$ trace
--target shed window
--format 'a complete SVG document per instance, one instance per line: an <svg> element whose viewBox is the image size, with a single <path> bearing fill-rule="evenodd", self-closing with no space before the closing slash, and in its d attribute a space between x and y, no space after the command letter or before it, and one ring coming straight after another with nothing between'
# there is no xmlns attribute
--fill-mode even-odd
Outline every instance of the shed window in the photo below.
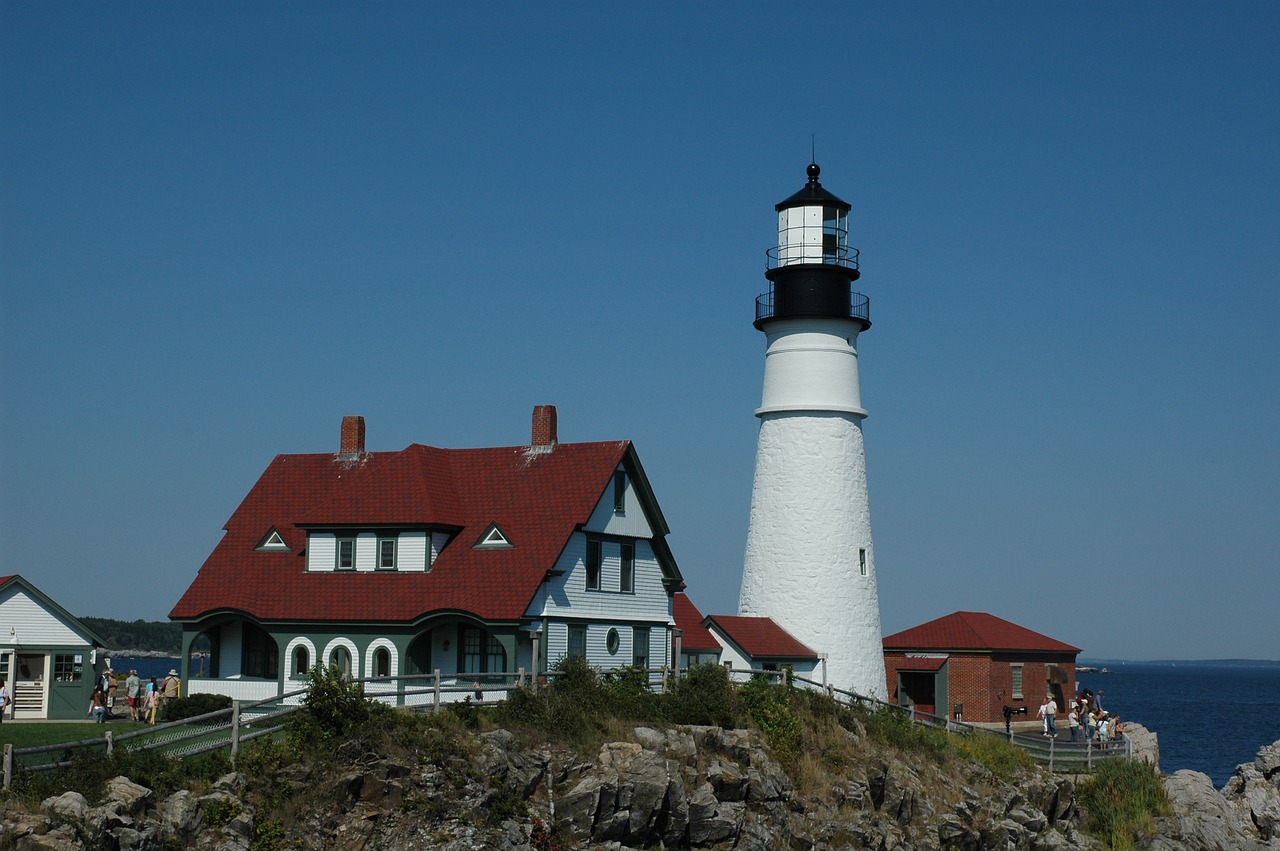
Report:
<svg viewBox="0 0 1280 851"><path fill-rule="evenodd" d="M53 677L55 682L78 682L82 680L83 664L83 654L55 654L54 661Z"/></svg>

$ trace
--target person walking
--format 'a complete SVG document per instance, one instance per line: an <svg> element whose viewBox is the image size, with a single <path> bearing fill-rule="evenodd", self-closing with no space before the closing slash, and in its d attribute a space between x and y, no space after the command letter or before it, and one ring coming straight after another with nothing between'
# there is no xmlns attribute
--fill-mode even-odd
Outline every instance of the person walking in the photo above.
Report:
<svg viewBox="0 0 1280 851"><path fill-rule="evenodd" d="M131 720L137 722L139 719L140 708L139 703L139 694L141 690L141 682L136 669L130 669L126 682L126 698Z"/></svg>
<svg viewBox="0 0 1280 851"><path fill-rule="evenodd" d="M92 716L95 721L99 723L104 723L106 714L107 702L107 696L101 684L99 682L95 687L90 699L88 714Z"/></svg>
<svg viewBox="0 0 1280 851"><path fill-rule="evenodd" d="M164 701L168 701L179 697L181 682L178 676L176 669L171 669L166 677L161 684L161 695Z"/></svg>
<svg viewBox="0 0 1280 851"><path fill-rule="evenodd" d="M1057 707L1051 693L1047 693L1045 701L1039 708L1038 714L1043 720L1043 735L1053 738L1056 737L1055 715L1056 717Z"/></svg>

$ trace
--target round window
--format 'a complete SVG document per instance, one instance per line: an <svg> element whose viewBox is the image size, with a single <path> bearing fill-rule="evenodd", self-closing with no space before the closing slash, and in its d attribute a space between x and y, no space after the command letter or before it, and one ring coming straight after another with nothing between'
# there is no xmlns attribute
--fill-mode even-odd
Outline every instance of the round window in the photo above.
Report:
<svg viewBox="0 0 1280 851"><path fill-rule="evenodd" d="M612 628L608 631L606 641L608 653L612 655L617 653L620 643L619 634L616 628Z"/></svg>

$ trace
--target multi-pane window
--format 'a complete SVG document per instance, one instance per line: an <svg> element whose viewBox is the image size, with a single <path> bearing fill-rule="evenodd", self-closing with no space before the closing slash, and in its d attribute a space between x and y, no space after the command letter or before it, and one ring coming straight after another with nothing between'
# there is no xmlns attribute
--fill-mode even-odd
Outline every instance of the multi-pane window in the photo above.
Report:
<svg viewBox="0 0 1280 851"><path fill-rule="evenodd" d="M620 545L621 565L619 591L624 592L634 592L635 555L635 543L624 543Z"/></svg>
<svg viewBox="0 0 1280 851"><path fill-rule="evenodd" d="M568 628L568 644L567 655L572 658L586 658L586 629L585 625L570 625Z"/></svg>
<svg viewBox="0 0 1280 851"><path fill-rule="evenodd" d="M396 538L380 538L378 541L378 565L379 569L396 569Z"/></svg>
<svg viewBox="0 0 1280 851"><path fill-rule="evenodd" d="M614 502L614 512L618 514L625 513L626 475L624 471L619 470L614 473L613 480Z"/></svg>
<svg viewBox="0 0 1280 851"><path fill-rule="evenodd" d="M351 538L339 538L337 542L336 569L341 570L353 570L355 567L355 539Z"/></svg>
<svg viewBox="0 0 1280 851"><path fill-rule="evenodd" d="M339 676L346 677L350 677L352 672L352 658L347 646L339 645L332 650L329 659L329 663L330 667L336 670Z"/></svg>
<svg viewBox="0 0 1280 851"><path fill-rule="evenodd" d="M487 642L486 669L489 672L504 672L506 669L506 658L505 649L497 637L489 634Z"/></svg>
<svg viewBox="0 0 1280 851"><path fill-rule="evenodd" d="M384 647L380 647L375 650L373 660L375 677L386 677L390 676L390 655L388 649Z"/></svg>
<svg viewBox="0 0 1280 851"><path fill-rule="evenodd" d="M482 654L483 642L483 631L477 628L463 628L461 639L461 673L477 673L482 672L483 658Z"/></svg>
<svg viewBox="0 0 1280 851"><path fill-rule="evenodd" d="M1014 663L1011 667L1012 689L1012 697L1020 700L1023 696L1023 665Z"/></svg>
<svg viewBox="0 0 1280 851"><path fill-rule="evenodd" d="M54 659L53 679L58 682L78 682L82 680L83 666L83 654L55 654Z"/></svg>
<svg viewBox="0 0 1280 851"><path fill-rule="evenodd" d="M278 675L278 647L274 639L265 631L250 623L245 623L242 639L242 672L244 676L275 679Z"/></svg>
<svg viewBox="0 0 1280 851"><path fill-rule="evenodd" d="M598 540L589 539L587 543L586 556L586 590L599 590L602 561L602 543Z"/></svg>
<svg viewBox="0 0 1280 851"><path fill-rule="evenodd" d="M637 627L633 629L633 665L637 667L649 668L649 652L650 630L648 627Z"/></svg>
<svg viewBox="0 0 1280 851"><path fill-rule="evenodd" d="M293 654L293 672L295 676L303 676L307 674L310 666L309 653L308 648L302 645L295 647Z"/></svg>

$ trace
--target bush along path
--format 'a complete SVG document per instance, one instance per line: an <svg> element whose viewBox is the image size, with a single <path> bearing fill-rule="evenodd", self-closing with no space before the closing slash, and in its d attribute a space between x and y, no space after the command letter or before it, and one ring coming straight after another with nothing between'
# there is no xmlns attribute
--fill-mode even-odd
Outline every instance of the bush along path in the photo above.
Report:
<svg viewBox="0 0 1280 851"><path fill-rule="evenodd" d="M461 703L437 716L420 716L370 703L356 687L317 671L316 710L281 740L251 744L232 771L225 754L176 763L137 753L84 761L59 778L24 776L4 805L1 848L34 849L419 849L736 848L1017 849L1186 848L1280 849L1249 813L1280 805L1280 748L1246 773L1253 804L1224 800L1221 810L1196 822L1149 764L1125 761L1080 784L1029 767L1016 749L1000 750L898 722L893 716L845 710L814 694L761 683L735 689L713 671L702 671L668 695L645 697L622 677L606 681L588 670L570 670L553 689L524 693L488 712Z"/></svg>

